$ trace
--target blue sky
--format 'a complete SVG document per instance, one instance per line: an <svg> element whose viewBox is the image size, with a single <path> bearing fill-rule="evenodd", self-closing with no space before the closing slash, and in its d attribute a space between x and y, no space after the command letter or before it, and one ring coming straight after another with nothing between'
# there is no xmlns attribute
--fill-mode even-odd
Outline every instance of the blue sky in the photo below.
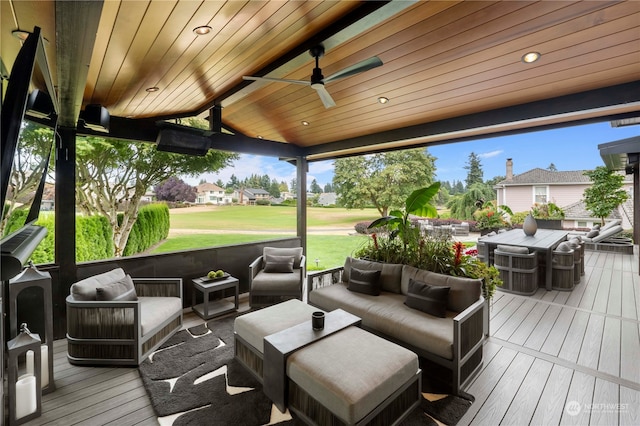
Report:
<svg viewBox="0 0 640 426"><path fill-rule="evenodd" d="M516 135L482 139L474 141L433 146L428 148L429 153L436 158L437 180L465 180L467 171L464 169L470 153L474 152L480 156L485 181L501 174L505 176L505 165L507 157L513 159L515 175L538 167L547 168L552 162L560 171L592 169L603 164L597 146L601 144L640 135L640 125L612 128L608 122L599 123ZM296 173L295 167L276 158L243 154L234 164L218 173L202 176L209 182L215 182L219 177L225 184L233 173L241 180L253 174L268 175L272 178L290 183ZM331 182L333 175L333 161L309 163L308 184L315 178L321 187ZM199 179L185 179L191 184L197 184Z"/></svg>

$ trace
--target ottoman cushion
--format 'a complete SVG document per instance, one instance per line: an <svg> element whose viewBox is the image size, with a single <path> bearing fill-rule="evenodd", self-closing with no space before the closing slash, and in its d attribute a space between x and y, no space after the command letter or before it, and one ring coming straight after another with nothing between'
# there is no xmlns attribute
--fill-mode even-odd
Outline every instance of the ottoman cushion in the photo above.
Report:
<svg viewBox="0 0 640 426"><path fill-rule="evenodd" d="M296 299L294 299L237 317L234 323L234 332L262 354L264 351L264 337L275 333L299 324L305 321L310 321L312 313L319 310Z"/></svg>
<svg viewBox="0 0 640 426"><path fill-rule="evenodd" d="M291 354L287 360L287 376L305 391L334 414L349 424L359 421L415 376L419 369L418 358L415 353L356 327L350 327L316 342Z"/></svg>

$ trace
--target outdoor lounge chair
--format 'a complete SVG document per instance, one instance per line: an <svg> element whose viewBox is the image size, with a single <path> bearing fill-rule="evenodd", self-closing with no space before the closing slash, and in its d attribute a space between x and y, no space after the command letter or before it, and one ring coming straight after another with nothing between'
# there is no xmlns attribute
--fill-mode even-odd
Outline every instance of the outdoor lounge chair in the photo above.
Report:
<svg viewBox="0 0 640 426"><path fill-rule="evenodd" d="M250 285L249 300L251 308L263 307L291 299L302 299L303 284L306 279L306 260L301 247L287 248L264 247L263 255L254 260L249 266L250 270L249 279Z"/></svg>
<svg viewBox="0 0 640 426"><path fill-rule="evenodd" d="M622 225L615 225L599 231L598 231L596 235L589 237L588 234L585 236L580 236L581 240L586 243L597 243L604 242L608 239L623 231Z"/></svg>
<svg viewBox="0 0 640 426"><path fill-rule="evenodd" d="M68 359L71 364L86 365L138 365L171 336L182 327L182 278L130 278L120 267L111 271L82 280L72 285L70 295L66 298L67 314L67 327Z"/></svg>

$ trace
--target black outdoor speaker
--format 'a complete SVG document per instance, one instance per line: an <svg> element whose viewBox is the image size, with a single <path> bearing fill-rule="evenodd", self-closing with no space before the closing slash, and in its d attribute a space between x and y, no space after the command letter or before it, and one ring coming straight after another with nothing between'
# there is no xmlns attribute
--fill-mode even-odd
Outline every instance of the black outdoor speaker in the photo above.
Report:
<svg viewBox="0 0 640 426"><path fill-rule="evenodd" d="M41 91L35 88L29 95L27 99L27 104L25 114L32 117L41 118L49 118L54 112L54 107L50 97L46 92Z"/></svg>
<svg viewBox="0 0 640 426"><path fill-rule="evenodd" d="M110 115L107 109L101 105L97 104L91 104L87 105L81 115L81 118L84 122L84 126L94 131L107 132L109 131Z"/></svg>
<svg viewBox="0 0 640 426"><path fill-rule="evenodd" d="M198 156L204 156L208 152L210 144L210 140L205 136L184 131L168 128L160 129L157 140L157 150L162 151L184 154Z"/></svg>

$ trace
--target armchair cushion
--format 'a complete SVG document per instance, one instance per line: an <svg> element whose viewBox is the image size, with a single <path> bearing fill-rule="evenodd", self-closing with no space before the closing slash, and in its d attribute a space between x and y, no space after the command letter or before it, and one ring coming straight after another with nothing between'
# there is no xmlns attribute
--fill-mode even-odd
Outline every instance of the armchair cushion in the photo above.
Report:
<svg viewBox="0 0 640 426"><path fill-rule="evenodd" d="M133 301L138 300L133 282L130 276L126 275L123 279L114 282L103 286L96 288L96 301Z"/></svg>
<svg viewBox="0 0 640 426"><path fill-rule="evenodd" d="M381 270L362 270L355 268L351 268L348 286L348 290L371 295L376 296L380 295L382 287L380 281Z"/></svg>
<svg viewBox="0 0 640 426"><path fill-rule="evenodd" d="M446 317L448 298L450 287L442 286L432 286L423 282L414 280L410 278L407 297L405 303L408 307L419 310L428 314L442 318Z"/></svg>
<svg viewBox="0 0 640 426"><path fill-rule="evenodd" d="M265 255L264 257L265 263L263 271L266 273L293 273L293 269L295 261L295 256L291 255Z"/></svg>
<svg viewBox="0 0 640 426"><path fill-rule="evenodd" d="M168 319L179 315L182 310L182 302L180 298L176 297L139 297L138 301L140 305L140 320L142 337L145 337L148 332L153 332L157 327Z"/></svg>
<svg viewBox="0 0 640 426"><path fill-rule="evenodd" d="M83 301L96 301L96 289L123 279L125 278L125 273L120 267L111 271L90 277L77 282L71 286L71 294L74 300Z"/></svg>
<svg viewBox="0 0 640 426"><path fill-rule="evenodd" d="M302 247L287 248L269 247L263 247L263 256L273 255L280 256L294 256L294 261L293 268L296 269L300 268L301 261L303 253Z"/></svg>
<svg viewBox="0 0 640 426"><path fill-rule="evenodd" d="M521 254L529 254L529 249L525 247L512 246L506 245L497 245L496 250L506 253Z"/></svg>

